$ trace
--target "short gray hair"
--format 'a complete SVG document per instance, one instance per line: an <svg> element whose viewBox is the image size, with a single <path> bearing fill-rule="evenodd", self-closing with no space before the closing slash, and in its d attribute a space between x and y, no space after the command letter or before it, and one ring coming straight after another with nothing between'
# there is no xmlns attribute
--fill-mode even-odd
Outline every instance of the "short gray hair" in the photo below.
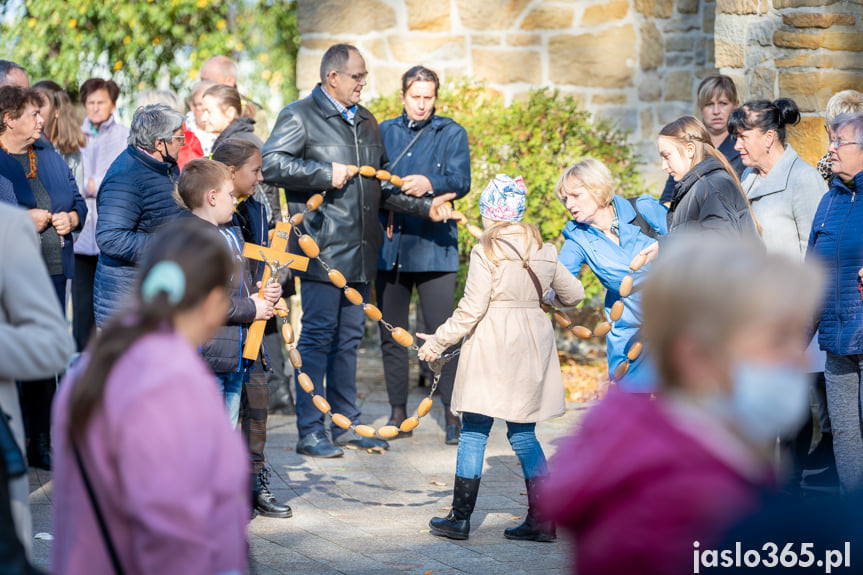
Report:
<svg viewBox="0 0 863 575"><path fill-rule="evenodd" d="M825 113L825 120L828 127L839 115L863 111L863 93L851 89L841 91L833 95L829 100L826 106Z"/></svg>
<svg viewBox="0 0 863 575"><path fill-rule="evenodd" d="M855 112L842 114L836 117L830 125L831 132L835 134L847 126L850 126L853 134L853 140L859 145L863 145L863 112Z"/></svg>
<svg viewBox="0 0 863 575"><path fill-rule="evenodd" d="M360 54L359 50L355 46L348 44L343 43L336 44L328 48L321 60L320 73L320 79L322 84L326 82L326 78L331 71L343 71L349 59L350 53L353 52Z"/></svg>
<svg viewBox="0 0 863 575"><path fill-rule="evenodd" d="M154 104L138 108L135 112L131 123L128 144L139 147L149 152L155 151L155 141L160 139L167 140L171 138L174 132L183 125L184 117L181 113L163 104Z"/></svg>
<svg viewBox="0 0 863 575"><path fill-rule="evenodd" d="M14 70L19 70L26 75L26 70L20 65L15 62L7 60L0 60L0 85L2 85L6 82L6 78L8 74Z"/></svg>

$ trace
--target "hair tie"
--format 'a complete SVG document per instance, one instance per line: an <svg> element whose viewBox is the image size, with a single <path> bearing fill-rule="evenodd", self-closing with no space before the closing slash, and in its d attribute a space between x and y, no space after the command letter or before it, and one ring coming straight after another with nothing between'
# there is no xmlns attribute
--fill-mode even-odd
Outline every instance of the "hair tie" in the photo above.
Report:
<svg viewBox="0 0 863 575"><path fill-rule="evenodd" d="M165 260L157 263L150 269L141 287L143 301L148 303L153 301L160 292L165 292L168 298L169 302L176 305L181 301L184 295L186 283L184 272L176 262Z"/></svg>

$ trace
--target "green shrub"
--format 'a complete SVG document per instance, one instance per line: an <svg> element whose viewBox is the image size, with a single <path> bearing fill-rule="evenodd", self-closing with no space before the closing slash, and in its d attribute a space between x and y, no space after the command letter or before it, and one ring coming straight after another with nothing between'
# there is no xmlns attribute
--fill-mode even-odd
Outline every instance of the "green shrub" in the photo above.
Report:
<svg viewBox="0 0 863 575"><path fill-rule="evenodd" d="M561 231L570 218L568 213L553 194L553 189L562 171L579 159L589 156L602 160L612 172L617 183L617 192L627 197L643 193L645 189L636 172L637 159L636 150L627 143L627 134L603 119L595 118L581 108L575 98L547 90L532 90L527 98L505 106L500 94L483 86L460 80L441 90L437 104L437 114L452 118L466 129L470 144L472 180L471 193L455 204L471 221L479 224L478 197L488 182L498 173L523 176L529 191L525 220L538 226L545 240L560 247L563 241ZM368 105L379 121L401 115L402 102L397 94L372 100ZM459 228L462 259L458 296L462 295L467 256L476 241L463 226ZM602 286L589 270L583 270L581 277L587 292L587 302L602 291Z"/></svg>

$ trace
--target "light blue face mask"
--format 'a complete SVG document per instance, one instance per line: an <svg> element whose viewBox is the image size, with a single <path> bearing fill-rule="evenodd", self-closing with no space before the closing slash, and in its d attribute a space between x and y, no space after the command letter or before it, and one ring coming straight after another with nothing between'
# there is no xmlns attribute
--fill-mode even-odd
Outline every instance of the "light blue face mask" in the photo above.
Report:
<svg viewBox="0 0 863 575"><path fill-rule="evenodd" d="M733 390L727 406L734 421L742 433L755 444L769 444L779 437L787 437L797 432L809 414L809 397L810 375L799 368L778 364L747 362L739 362L732 371L733 383Z"/></svg>

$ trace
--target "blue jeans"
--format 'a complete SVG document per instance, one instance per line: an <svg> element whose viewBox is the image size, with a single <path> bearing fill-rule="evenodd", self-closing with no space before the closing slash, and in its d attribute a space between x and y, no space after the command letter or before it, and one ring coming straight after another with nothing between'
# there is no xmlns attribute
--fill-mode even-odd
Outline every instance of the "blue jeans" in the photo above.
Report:
<svg viewBox="0 0 863 575"><path fill-rule="evenodd" d="M456 475L465 478L481 477L486 443L494 421L491 417L464 411L462 415L462 425L457 454ZM535 423L520 423L506 422L508 439L519 460L526 479L547 475L547 463L542 448L535 435Z"/></svg>
<svg viewBox="0 0 863 575"><path fill-rule="evenodd" d="M232 428L236 427L238 422L243 380L246 374L245 371L216 373L216 377L219 383L220 389L225 400L228 414Z"/></svg>
<svg viewBox="0 0 863 575"><path fill-rule="evenodd" d="M302 369L312 380L315 394L324 396L330 405L333 413L340 413L355 423L359 422L360 412L356 405L356 374L357 350L364 334L365 316L362 306L351 304L344 296L342 290L329 283L304 279L300 282L303 314L301 334L297 346L303 362ZM295 372L297 425L300 439L311 432L324 432L324 416L314 405L311 396L299 386ZM349 285L360 292L364 300L368 300L370 289L369 283L353 283ZM332 425L333 437L345 431Z"/></svg>

